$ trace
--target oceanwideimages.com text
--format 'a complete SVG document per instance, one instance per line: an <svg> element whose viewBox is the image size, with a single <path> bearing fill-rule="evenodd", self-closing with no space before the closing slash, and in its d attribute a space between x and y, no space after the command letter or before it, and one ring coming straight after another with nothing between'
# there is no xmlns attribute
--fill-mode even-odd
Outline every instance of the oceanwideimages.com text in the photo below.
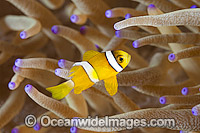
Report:
<svg viewBox="0 0 200 133"><path fill-rule="evenodd" d="M57 127L67 127L71 126L82 127L118 127L122 128L131 129L138 127L174 127L175 125L175 120L173 119L154 119L148 120L144 119L140 119L126 118L128 119L122 118L109 118L109 116L106 116L102 118L97 117L99 116L94 117L88 116L87 118L83 118L63 119L58 119L52 118L47 115L45 115L40 118L39 122L42 127L50 127L48 126ZM35 116L33 115L28 115L25 119L25 123L28 127L32 127L35 125L37 121Z"/></svg>

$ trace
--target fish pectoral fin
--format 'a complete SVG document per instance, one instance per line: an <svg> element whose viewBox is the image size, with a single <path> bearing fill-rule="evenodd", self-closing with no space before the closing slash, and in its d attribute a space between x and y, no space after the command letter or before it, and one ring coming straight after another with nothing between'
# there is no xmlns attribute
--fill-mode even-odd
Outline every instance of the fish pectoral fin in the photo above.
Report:
<svg viewBox="0 0 200 133"><path fill-rule="evenodd" d="M83 61L87 61L96 55L100 53L97 51L91 50L86 52L85 52L83 56Z"/></svg>
<svg viewBox="0 0 200 133"><path fill-rule="evenodd" d="M115 76L111 77L107 79L104 80L105 87L108 93L112 96L116 94L118 90L118 85L117 78L118 77Z"/></svg>

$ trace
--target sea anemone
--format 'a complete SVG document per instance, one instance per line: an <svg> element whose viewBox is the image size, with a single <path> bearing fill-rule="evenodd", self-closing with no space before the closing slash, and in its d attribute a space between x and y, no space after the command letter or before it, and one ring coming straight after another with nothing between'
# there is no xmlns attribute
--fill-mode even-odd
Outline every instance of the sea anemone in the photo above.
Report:
<svg viewBox="0 0 200 133"><path fill-rule="evenodd" d="M111 132L190 132L200 132L200 57L200 28L200 21L199 17L200 13L200 0L194 0L86 0L17 0L2 0L0 3L0 68L1 73L0 108L0 132L24 133L31 132L70 132L74 133ZM104 83L100 81L80 94L76 94L72 91L63 99L59 101L52 98L50 93L45 90L45 88L57 85L65 80L69 80L70 70L75 62L82 60L83 55L86 51L93 50L101 52L119 49L125 51L131 55L131 60L127 68L117 75L117 79L119 87L118 91L114 96L110 96L105 90ZM175 123L173 126L164 125L160 126L144 125L139 127L115 126L99 126L87 127L71 124L56 128L52 126L44 127L40 121L44 116L48 116L52 119L72 119L72 120L88 118L89 119L98 117L105 120L108 116L119 120L126 119L145 119L146 122L156 119L160 122L165 119L173 119ZM26 122L27 116L35 116L35 123L32 127L28 127Z"/></svg>

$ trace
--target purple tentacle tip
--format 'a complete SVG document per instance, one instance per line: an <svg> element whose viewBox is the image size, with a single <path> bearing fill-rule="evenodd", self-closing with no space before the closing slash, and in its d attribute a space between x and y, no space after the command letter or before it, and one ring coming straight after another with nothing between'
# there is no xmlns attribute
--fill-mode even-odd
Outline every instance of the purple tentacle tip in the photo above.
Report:
<svg viewBox="0 0 200 133"><path fill-rule="evenodd" d="M10 90L13 90L14 89L16 85L15 86L15 82L9 82L8 86Z"/></svg>
<svg viewBox="0 0 200 133"><path fill-rule="evenodd" d="M55 73L58 77L60 73L59 68L57 69L55 69Z"/></svg>
<svg viewBox="0 0 200 133"><path fill-rule="evenodd" d="M99 45L95 44L95 46L98 50L100 48Z"/></svg>
<svg viewBox="0 0 200 133"><path fill-rule="evenodd" d="M187 95L189 90L187 89L189 88L185 87L181 90L181 92L183 95Z"/></svg>
<svg viewBox="0 0 200 133"><path fill-rule="evenodd" d="M86 32L86 27L84 26L83 25L80 29L80 33L84 35Z"/></svg>
<svg viewBox="0 0 200 133"><path fill-rule="evenodd" d="M170 55L169 53L168 60L172 62L174 61L176 57L175 54L171 53Z"/></svg>
<svg viewBox="0 0 200 133"><path fill-rule="evenodd" d="M134 48L138 48L139 46L139 44L137 40L135 40L132 44Z"/></svg>
<svg viewBox="0 0 200 133"><path fill-rule="evenodd" d="M52 25L51 31L55 34L56 34L60 31L59 30L58 26L54 25L53 27Z"/></svg>
<svg viewBox="0 0 200 133"><path fill-rule="evenodd" d="M19 129L17 128L13 128L11 132L12 133L19 133Z"/></svg>
<svg viewBox="0 0 200 133"><path fill-rule="evenodd" d="M22 62L22 60L20 59L16 59L15 61L15 65L18 66L20 66Z"/></svg>
<svg viewBox="0 0 200 133"><path fill-rule="evenodd" d="M36 130L37 131L41 129L41 127L39 123L35 123L37 124L33 127L35 131Z"/></svg>
<svg viewBox="0 0 200 133"><path fill-rule="evenodd" d="M196 116L200 114L199 113L196 107L193 107L192 110L192 114Z"/></svg>
<svg viewBox="0 0 200 133"><path fill-rule="evenodd" d="M189 8L198 8L197 5L193 5Z"/></svg>
<svg viewBox="0 0 200 133"><path fill-rule="evenodd" d="M180 133L183 133L182 129L181 131L180 129Z"/></svg>
<svg viewBox="0 0 200 133"><path fill-rule="evenodd" d="M110 10L108 10L105 12L105 16L108 18L110 18L112 15L112 11Z"/></svg>
<svg viewBox="0 0 200 133"><path fill-rule="evenodd" d="M79 17L78 16L73 14L73 16L72 14L70 18L71 22L76 23L78 21Z"/></svg>
<svg viewBox="0 0 200 133"><path fill-rule="evenodd" d="M150 8L154 8L157 7L153 4L151 4L147 7Z"/></svg>
<svg viewBox="0 0 200 133"><path fill-rule="evenodd" d="M17 72L21 69L20 68L14 65L13 67L13 71L16 72Z"/></svg>
<svg viewBox="0 0 200 133"><path fill-rule="evenodd" d="M58 66L62 68L66 67L65 66L65 62L67 62L63 59L60 59L58 62Z"/></svg>
<svg viewBox="0 0 200 133"><path fill-rule="evenodd" d="M166 102L166 97L160 97L159 101L160 101L161 104L165 104Z"/></svg>
<svg viewBox="0 0 200 133"><path fill-rule="evenodd" d="M115 33L116 37L118 37L119 39L120 35L120 30L116 30Z"/></svg>
<svg viewBox="0 0 200 133"><path fill-rule="evenodd" d="M128 13L125 15L125 19L128 19L132 17L132 15Z"/></svg>
<svg viewBox="0 0 200 133"><path fill-rule="evenodd" d="M25 89L26 93L29 93L32 88L32 85L28 84L27 84L24 89Z"/></svg>
<svg viewBox="0 0 200 133"><path fill-rule="evenodd" d="M70 128L70 132L73 133L77 133L77 127L74 127L74 126Z"/></svg>
<svg viewBox="0 0 200 133"><path fill-rule="evenodd" d="M138 87L135 86L130 86L134 89Z"/></svg>
<svg viewBox="0 0 200 133"><path fill-rule="evenodd" d="M23 30L20 34L20 38L22 39L26 39L27 37L27 33L24 31Z"/></svg>

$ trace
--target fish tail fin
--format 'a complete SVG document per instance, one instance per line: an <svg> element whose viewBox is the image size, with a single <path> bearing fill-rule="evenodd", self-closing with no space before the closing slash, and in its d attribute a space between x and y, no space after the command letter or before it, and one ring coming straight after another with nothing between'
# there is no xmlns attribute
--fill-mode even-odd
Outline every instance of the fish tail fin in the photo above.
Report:
<svg viewBox="0 0 200 133"><path fill-rule="evenodd" d="M56 86L50 87L45 89L48 91L52 93L52 97L55 99L59 100L63 98L70 93L74 86L74 84L72 80L70 80L68 81L63 83Z"/></svg>

